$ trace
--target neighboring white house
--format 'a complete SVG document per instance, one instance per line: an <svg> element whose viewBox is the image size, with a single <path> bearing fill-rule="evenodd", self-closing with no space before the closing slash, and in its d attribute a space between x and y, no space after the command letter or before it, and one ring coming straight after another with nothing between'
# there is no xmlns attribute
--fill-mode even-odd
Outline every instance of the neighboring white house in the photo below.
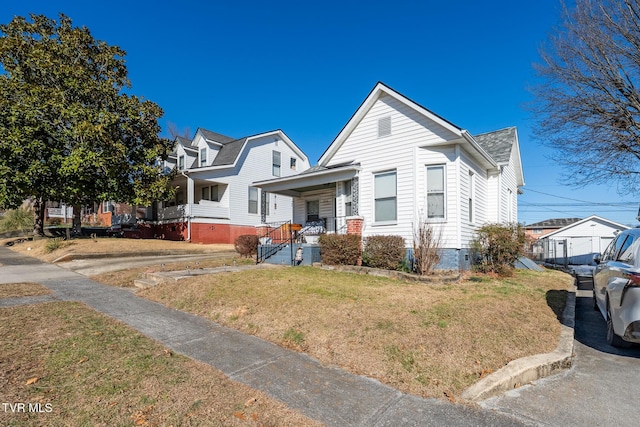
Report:
<svg viewBox="0 0 640 427"><path fill-rule="evenodd" d="M619 232L631 227L617 223L598 216L593 215L542 236L539 241L544 249L544 258L552 262L563 264L590 264L594 254L602 253Z"/></svg>
<svg viewBox="0 0 640 427"><path fill-rule="evenodd" d="M293 222L302 225L321 219L328 232L360 233L365 237L373 235L401 235L405 240L407 249L412 248L414 229L422 219L442 232L444 249L440 269L467 269L470 263L470 243L478 227L488 222L511 223L517 221L517 195L524 182L516 127L509 128L474 136L383 84L378 83L321 157L318 165L295 176L264 180L253 184L267 192L294 197Z"/></svg>
<svg viewBox="0 0 640 427"><path fill-rule="evenodd" d="M309 168L308 158L281 129L237 139L199 128L192 140L176 137L176 147L165 163L166 171L177 168L178 174L172 184L177 187L175 200L157 204L154 221L148 222L151 234L168 238L204 243L233 243L236 237L243 234L255 234L257 224L289 220L292 215L292 197L277 195L267 195L251 183L255 181L280 177L287 177Z"/></svg>

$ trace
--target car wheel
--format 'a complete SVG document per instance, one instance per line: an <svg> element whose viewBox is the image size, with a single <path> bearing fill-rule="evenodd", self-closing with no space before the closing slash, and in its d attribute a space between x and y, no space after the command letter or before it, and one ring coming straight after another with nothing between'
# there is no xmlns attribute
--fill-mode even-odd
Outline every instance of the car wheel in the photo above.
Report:
<svg viewBox="0 0 640 427"><path fill-rule="evenodd" d="M613 347L624 348L628 348L631 344L623 340L620 336L616 334L613 327L613 323L609 306L607 301L607 317L606 321L607 327L607 343Z"/></svg>

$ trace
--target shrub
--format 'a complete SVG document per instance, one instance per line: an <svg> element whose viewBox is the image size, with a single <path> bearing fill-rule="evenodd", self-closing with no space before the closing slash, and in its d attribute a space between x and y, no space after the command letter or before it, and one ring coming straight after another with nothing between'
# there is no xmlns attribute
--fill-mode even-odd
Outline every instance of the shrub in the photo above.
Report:
<svg viewBox="0 0 640 427"><path fill-rule="evenodd" d="M391 270L396 270L401 269L402 263L406 256L406 251L404 243L404 239L400 236L388 235L381 235L379 236L371 236L366 239L365 246L362 256L364 264L370 267Z"/></svg>
<svg viewBox="0 0 640 427"><path fill-rule="evenodd" d="M52 238L47 241L45 245L44 249L46 253L50 253L58 249L62 248L64 243L64 239L59 237L55 237L57 238Z"/></svg>
<svg viewBox="0 0 640 427"><path fill-rule="evenodd" d="M320 236L318 241L322 256L323 263L331 265L357 265L361 255L361 236L356 235L325 234Z"/></svg>
<svg viewBox="0 0 640 427"><path fill-rule="evenodd" d="M495 273L502 276L507 276L512 274L514 268L514 264L518 257L523 254L526 241L525 233L523 228L516 224L507 225L497 224L487 224L476 231L477 235L471 246L474 253L475 270L485 273Z"/></svg>
<svg viewBox="0 0 640 427"><path fill-rule="evenodd" d="M258 237L255 235L241 235L236 238L234 245L235 249L241 256L250 257L257 255Z"/></svg>
<svg viewBox="0 0 640 427"><path fill-rule="evenodd" d="M432 226L422 219L414 230L413 254L414 268L417 274L422 275L429 275L436 267L440 259L440 254L442 235L441 229L437 233Z"/></svg>
<svg viewBox="0 0 640 427"><path fill-rule="evenodd" d="M0 232L21 230L33 228L34 220L33 211L30 209L21 207L17 209L6 211L0 219Z"/></svg>

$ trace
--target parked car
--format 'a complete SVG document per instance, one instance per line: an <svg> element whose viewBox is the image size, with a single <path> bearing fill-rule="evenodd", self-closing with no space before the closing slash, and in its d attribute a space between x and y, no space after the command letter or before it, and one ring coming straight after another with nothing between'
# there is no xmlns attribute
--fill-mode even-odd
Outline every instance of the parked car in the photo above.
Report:
<svg viewBox="0 0 640 427"><path fill-rule="evenodd" d="M593 273L594 309L599 310L607 324L607 342L611 345L617 347L626 347L633 343L640 343L640 229L636 228L623 231L617 235L602 255L593 258L597 265Z"/></svg>

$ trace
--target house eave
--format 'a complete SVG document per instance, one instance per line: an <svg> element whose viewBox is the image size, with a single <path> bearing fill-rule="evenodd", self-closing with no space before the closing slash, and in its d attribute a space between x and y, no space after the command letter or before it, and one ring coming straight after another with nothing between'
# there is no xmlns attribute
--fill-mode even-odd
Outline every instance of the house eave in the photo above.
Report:
<svg viewBox="0 0 640 427"><path fill-rule="evenodd" d="M303 173L292 176L254 182L252 185L261 189L266 192L291 196L300 196L306 189L320 186L333 184L340 181L345 181L351 179L357 175L360 169L359 165L350 165L350 166L325 170L309 173Z"/></svg>

